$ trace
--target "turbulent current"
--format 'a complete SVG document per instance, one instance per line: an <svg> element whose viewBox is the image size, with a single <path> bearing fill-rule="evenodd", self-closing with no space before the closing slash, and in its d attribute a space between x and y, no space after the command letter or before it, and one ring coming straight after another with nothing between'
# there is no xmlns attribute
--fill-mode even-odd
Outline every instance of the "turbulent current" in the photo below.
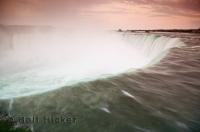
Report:
<svg viewBox="0 0 200 132"><path fill-rule="evenodd" d="M199 34L176 33L118 33L117 35L109 36L111 35L98 37L94 36L87 40L87 35L82 35L81 42L73 35L68 38L63 37L65 34L61 37L48 39L39 35L22 37L20 35L11 37L16 43L5 47L1 42L1 60L0 65L1 69L0 82L0 111L9 113L10 116L16 117L25 117L31 119L37 117L38 121L31 120L31 121L22 125L28 126L33 131L40 132L44 131L53 132L71 131L78 132L168 132L199 132L200 130L200 61L200 38ZM77 121L67 123L57 122L53 119L64 117L71 117ZM49 122L45 122L44 118L51 118ZM29 41L23 39L29 37ZM79 45L84 42L87 45ZM34 43L39 41L39 45ZM49 38L49 34L45 37ZM48 45L45 44L48 40Z"/></svg>

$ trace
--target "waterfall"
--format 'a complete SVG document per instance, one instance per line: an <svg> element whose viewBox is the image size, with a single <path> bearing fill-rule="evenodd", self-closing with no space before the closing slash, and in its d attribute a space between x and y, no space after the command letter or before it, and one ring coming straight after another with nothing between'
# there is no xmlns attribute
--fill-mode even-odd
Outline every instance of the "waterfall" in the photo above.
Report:
<svg viewBox="0 0 200 132"><path fill-rule="evenodd" d="M11 114L13 107L14 99L12 98L10 98L9 102L8 111L8 115L11 116Z"/></svg>
<svg viewBox="0 0 200 132"><path fill-rule="evenodd" d="M123 37L121 34L111 33L69 33L50 33L46 34L34 32L35 33L23 34L15 34L13 41L14 49L4 50L0 49L3 53L0 56L1 61L0 64L0 87L0 98L3 99L25 96L44 92L56 89L65 86L72 85L78 82L83 81L96 80L94 79L110 76L114 76L126 72L131 69L135 70L148 67L157 63L169 52L169 49L183 45L183 43L177 38L172 38L150 34L125 34ZM10 103L12 107L13 100Z"/></svg>
<svg viewBox="0 0 200 132"><path fill-rule="evenodd" d="M163 58L164 58L167 53L168 53L169 49L176 47L184 46L184 43L178 38L171 38L169 37L156 35L152 34L144 35L131 34L127 34L124 36L124 40L132 45L132 49L133 48L138 51L140 51L139 54L145 58L147 58L146 65L150 66L158 62Z"/></svg>

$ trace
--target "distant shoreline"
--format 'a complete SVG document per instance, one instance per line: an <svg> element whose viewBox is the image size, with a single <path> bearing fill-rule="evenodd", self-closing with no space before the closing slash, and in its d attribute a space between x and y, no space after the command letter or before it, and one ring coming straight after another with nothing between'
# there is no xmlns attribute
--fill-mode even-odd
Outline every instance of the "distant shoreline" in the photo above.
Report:
<svg viewBox="0 0 200 132"><path fill-rule="evenodd" d="M173 32L177 33L175 32L180 33L200 33L200 28L198 29L163 29L149 30L125 30L119 29L116 31L121 32L134 32L132 33L136 32L134 33L142 32L146 33L155 32Z"/></svg>
<svg viewBox="0 0 200 132"><path fill-rule="evenodd" d="M36 29L46 31L51 31L55 29L56 29L56 27L48 25L6 25L0 24L0 30L4 30L17 31L31 31L31 29ZM146 30L142 29L136 30L125 30L119 29L114 31L121 32L125 32L142 33L159 32L166 32L183 33L195 33L199 34L200 32L200 28L198 29L156 29ZM61 26L59 29L61 28L62 30Z"/></svg>

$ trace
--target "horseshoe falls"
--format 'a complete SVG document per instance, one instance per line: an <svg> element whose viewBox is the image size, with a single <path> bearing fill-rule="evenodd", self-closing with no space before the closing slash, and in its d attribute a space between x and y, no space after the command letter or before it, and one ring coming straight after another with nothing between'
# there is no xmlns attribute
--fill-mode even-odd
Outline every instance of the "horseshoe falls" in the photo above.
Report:
<svg viewBox="0 0 200 132"><path fill-rule="evenodd" d="M153 35L125 35L124 37L111 34L98 34L91 37L77 33L73 34L69 37L65 34L52 34L46 33L45 35L37 32L35 33L30 32L29 34L12 34L11 43L8 47L2 48L1 61L0 65L1 67L1 72L0 85L1 89L0 98L11 98L41 93L60 88L64 86L71 85L79 82L93 80L107 76L113 76L127 71L132 69L133 70L144 68L156 63L165 56L168 50L174 47L180 46L184 44L179 39ZM80 38L77 42L76 37Z"/></svg>
<svg viewBox="0 0 200 132"><path fill-rule="evenodd" d="M199 34L189 33L151 32L153 33L117 32L111 31L101 32L85 31L73 32L46 27L8 27L0 28L0 113L7 113L12 118L22 117L31 119L35 117L39 118L37 122L33 121L25 122L16 121L17 123L27 127L32 131L42 132L45 131L53 132L58 131L76 131L91 132L95 131L100 132L152 132L196 132L200 130L200 80L200 38ZM66 124L62 122L56 124L54 120L66 115L77 120ZM52 120L49 122L43 121L48 117Z"/></svg>

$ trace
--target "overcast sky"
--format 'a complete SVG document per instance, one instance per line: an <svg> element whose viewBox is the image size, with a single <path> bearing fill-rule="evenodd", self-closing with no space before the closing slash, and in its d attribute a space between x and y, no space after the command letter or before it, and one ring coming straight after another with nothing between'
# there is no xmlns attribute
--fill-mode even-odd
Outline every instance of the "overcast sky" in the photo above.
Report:
<svg viewBox="0 0 200 132"><path fill-rule="evenodd" d="M137 29L144 29L167 28L200 28L200 0L0 0L0 24L35 25L62 25L66 26L75 25L95 25L100 24L107 28Z"/></svg>

